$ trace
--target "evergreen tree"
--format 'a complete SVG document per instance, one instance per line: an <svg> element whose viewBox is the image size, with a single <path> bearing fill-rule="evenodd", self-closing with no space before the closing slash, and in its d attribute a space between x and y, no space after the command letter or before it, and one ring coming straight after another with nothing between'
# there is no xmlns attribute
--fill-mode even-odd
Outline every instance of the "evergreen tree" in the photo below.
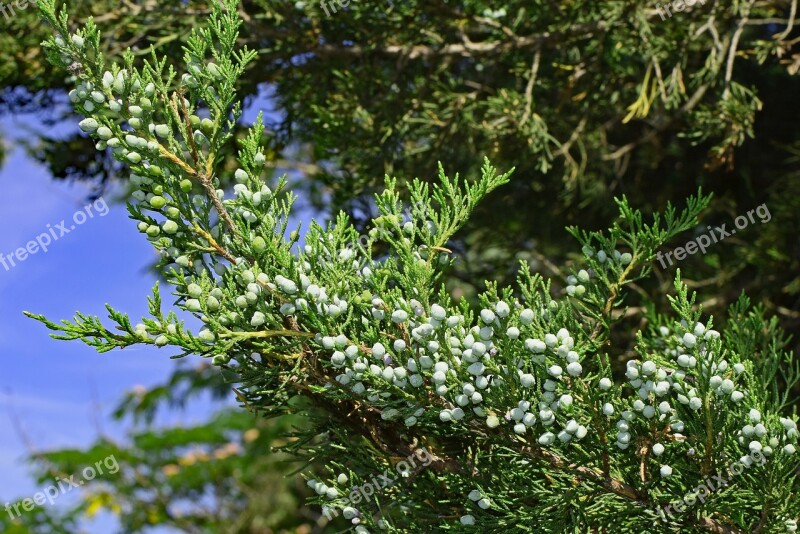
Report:
<svg viewBox="0 0 800 534"><path fill-rule="evenodd" d="M700 193L689 198L683 211L670 206L647 219L624 198L617 201L618 220L605 232L569 228L582 253L562 292L522 263L514 286L488 283L477 308L453 299L444 286L454 255L449 245L482 201L508 185L512 171L501 173L486 161L474 181L448 177L442 165L434 181L406 181L410 207L403 204L396 179L385 179L385 190L375 196L369 234L361 234L344 212L326 227L313 221L303 235L287 226L295 197L284 180L268 185L262 177L266 161L261 116L239 140L236 166L230 169L219 155L233 140L240 109L235 84L257 53L238 44L239 14L234 0L215 5L208 21L188 37L181 73L156 53L139 68L132 53L108 59L100 49L100 31L91 19L77 33L69 30L67 13L56 14L54 0L41 0L40 9L57 34L44 45L50 60L60 68L72 67L77 83L69 97L83 116L79 128L131 170L130 216L162 255L158 268L174 291L176 310L197 316L206 326L193 334L173 309L165 312L158 284L150 298L150 316L137 324L109 305L110 328L98 318L81 314L59 324L32 313L61 339L82 341L102 352L138 344L177 348L181 355L205 356L241 384L243 404L266 418L304 414L308 428L299 428L283 448L330 473L308 480L328 516L340 515L360 532L377 531L567 530L761 532L792 532L800 511L796 423L788 392L800 379L800 369L775 321L742 295L728 311L728 326L719 332L677 273L667 312L650 305L645 326L636 333L635 353L622 355L611 341L628 288L649 276L661 246L694 227L711 198ZM625 378L615 381L611 361L625 356ZM220 184L235 182L232 196Z"/></svg>
<svg viewBox="0 0 800 534"><path fill-rule="evenodd" d="M350 2L345 9L334 3L246 0L237 7L244 21L240 42L259 52L258 63L236 81L244 99L266 95L275 110L267 124L270 133L264 153L269 169L293 169L310 179L300 182L320 208L347 211L362 232L375 214L371 198L382 187L381 176L426 177L439 159L468 179L476 179L475 156L488 155L498 168L516 167L515 181L481 205L453 243L461 258L450 281L451 287L474 297L485 278L508 284L516 277L516 259L527 259L535 271L562 280L567 275L550 269L571 259L560 235L565 224L601 229L614 214L612 197L624 194L645 212L655 212L703 187L716 194L700 228L722 224L766 202L774 221L723 245L683 260L689 286L714 289L706 307L721 314L743 288L782 317L793 333L799 325L798 227L797 130L798 46L795 2L784 0L697 2L685 9L638 1L506 2ZM131 45L138 66L151 43L165 57L180 55L183 37L210 12L212 2L194 1L171 5L150 0L141 2L74 2L75 16L83 20L89 13L103 17L102 49L115 56ZM38 22L34 9L16 10L0 40L0 74L6 85L0 105L52 112L66 84L62 71L47 68L37 46L48 30ZM55 176L107 178L121 172L111 157L96 158L86 138L77 136L62 140L46 134L28 150L51 167ZM645 289L652 294L665 294L675 270L668 265ZM226 150L218 155L234 165L234 153Z"/></svg>

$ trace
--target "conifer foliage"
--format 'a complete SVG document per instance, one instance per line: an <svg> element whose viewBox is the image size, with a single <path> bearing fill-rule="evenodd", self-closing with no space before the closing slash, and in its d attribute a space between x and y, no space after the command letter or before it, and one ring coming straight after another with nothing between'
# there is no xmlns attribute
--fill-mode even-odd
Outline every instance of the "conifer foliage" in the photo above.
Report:
<svg viewBox="0 0 800 534"><path fill-rule="evenodd" d="M711 198L698 192L681 211L672 207L648 220L622 197L617 221L604 233L569 229L583 253L583 264L570 275L565 294L554 294L549 283L522 265L515 288L488 283L477 310L452 299L442 287L454 257L447 244L483 198L512 178L486 162L474 183L448 176L441 165L435 183L410 181L412 209L405 209L393 178L374 200L380 215L370 222L375 231L361 236L344 213L327 226L312 222L304 232L288 227L294 198L284 179L273 185L262 180L264 128L260 117L238 143L238 168L226 168L216 156L230 142L240 111L234 84L256 53L237 47L237 1L224 0L187 41L181 70L155 54L142 68L135 68L132 54L106 59L100 50L100 34L93 21L71 32L66 11L56 13L54 0L40 0L39 8L56 33L44 46L52 63L75 74L76 86L70 93L83 131L130 168L130 181L137 189L128 207L132 221L160 253L159 270L173 290L172 309L166 309L158 285L149 299L151 315L138 323L108 305L110 324L83 313L59 324L32 313L61 339L83 341L101 352L145 343L211 359L237 387L243 404L260 415L305 414L311 424L289 436L285 448L328 476L308 480L327 516L339 515L358 531L578 531L791 532L800 513L796 418L784 392L800 380L800 371L779 329L743 296L730 310L731 327L718 333L677 274L669 312L651 311L622 377L612 375L613 333L628 285L649 275L657 249L693 226ZM408 464L395 484L374 487L371 495L356 490L415 455L428 461ZM205 325L194 333L180 319L190 313ZM220 183L234 182L233 192L220 189Z"/></svg>

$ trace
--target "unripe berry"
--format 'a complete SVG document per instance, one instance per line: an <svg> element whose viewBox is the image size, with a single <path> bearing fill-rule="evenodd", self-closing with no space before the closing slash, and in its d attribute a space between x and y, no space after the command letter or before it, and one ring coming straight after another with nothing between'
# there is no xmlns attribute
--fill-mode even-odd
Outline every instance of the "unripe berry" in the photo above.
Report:
<svg viewBox="0 0 800 534"><path fill-rule="evenodd" d="M196 284L193 283L186 286L186 292L191 296L195 298L200 298L203 294L203 288Z"/></svg>
<svg viewBox="0 0 800 534"><path fill-rule="evenodd" d="M169 221L164 222L162 226L163 231L168 234L174 234L178 232L179 227L177 223L171 220L167 220Z"/></svg>
<svg viewBox="0 0 800 534"><path fill-rule="evenodd" d="M218 78L220 78L222 73L218 66L214 63L213 62L209 62L206 66L206 72L213 77Z"/></svg>
<svg viewBox="0 0 800 534"><path fill-rule="evenodd" d="M576 362L573 362L567 365L567 370L568 374L574 377L580 376L582 372L582 367L580 363Z"/></svg>
<svg viewBox="0 0 800 534"><path fill-rule="evenodd" d="M98 127L97 134L99 138L106 140L110 139L113 135L111 129L105 126Z"/></svg>
<svg viewBox="0 0 800 534"><path fill-rule="evenodd" d="M507 303L500 301L495 305L495 310L497 314L500 318L504 318L508 316L510 312L510 309Z"/></svg>
<svg viewBox="0 0 800 534"><path fill-rule="evenodd" d="M88 133L93 132L97 130L99 126L98 122L93 118L87 118L80 121L79 126L81 130Z"/></svg>
<svg viewBox="0 0 800 534"><path fill-rule="evenodd" d="M204 330L199 331L198 336L201 340L209 342L213 342L216 338L216 336L210 330L204 329Z"/></svg>
<svg viewBox="0 0 800 534"><path fill-rule="evenodd" d="M692 348L695 346L696 342L696 337L692 334L687 332L683 336L681 342L682 340L683 345L687 347L688 348Z"/></svg>
<svg viewBox="0 0 800 534"><path fill-rule="evenodd" d="M404 323L408 318L408 313L404 310L395 310L392 314L391 318L393 322L398 323Z"/></svg>
<svg viewBox="0 0 800 534"><path fill-rule="evenodd" d="M331 361L334 366L339 367L343 366L346 362L346 358L344 353L340 351L336 351L332 356Z"/></svg>
<svg viewBox="0 0 800 534"><path fill-rule="evenodd" d="M256 311L252 317L250 322L251 326L256 327L263 325L266 321L266 319L265 315L261 312Z"/></svg>
<svg viewBox="0 0 800 534"><path fill-rule="evenodd" d="M260 236L253 239L252 244L253 249L258 253L263 253L266 248L267 244L264 238Z"/></svg>

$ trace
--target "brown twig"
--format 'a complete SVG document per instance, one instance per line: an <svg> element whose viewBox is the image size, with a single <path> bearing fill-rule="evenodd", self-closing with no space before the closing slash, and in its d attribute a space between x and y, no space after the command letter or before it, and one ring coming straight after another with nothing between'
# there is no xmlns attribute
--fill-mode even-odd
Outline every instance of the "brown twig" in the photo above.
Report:
<svg viewBox="0 0 800 534"><path fill-rule="evenodd" d="M207 240L209 244L212 248L215 251L221 256L229 261L233 264L237 263L236 262L236 258L229 252L225 248L218 244L216 240L206 231L200 227L197 223L193 221L193 227L196 233L197 233Z"/></svg>
<svg viewBox="0 0 800 534"><path fill-rule="evenodd" d="M191 152L195 165L199 165L199 157L196 145L194 139L194 134L189 114L185 104L185 101L182 90L178 90L178 92L173 95L173 100L177 101L180 105L180 111L185 123L187 134L187 138ZM174 105L177 109L177 104Z"/></svg>
<svg viewBox="0 0 800 534"><path fill-rule="evenodd" d="M344 47L336 45L325 44L317 46L308 51L321 56L354 56L358 57L373 54L402 57L409 60L418 59L428 59L433 57L454 56L473 57L503 54L515 50L538 47L546 43L560 42L572 37L587 36L605 29L607 24L602 21L592 23L576 25L564 32L544 32L532 35L512 38L504 41L466 42L452 43L437 47L433 47L426 45L413 45L409 46L395 45L388 45L381 48L369 48L358 45Z"/></svg>

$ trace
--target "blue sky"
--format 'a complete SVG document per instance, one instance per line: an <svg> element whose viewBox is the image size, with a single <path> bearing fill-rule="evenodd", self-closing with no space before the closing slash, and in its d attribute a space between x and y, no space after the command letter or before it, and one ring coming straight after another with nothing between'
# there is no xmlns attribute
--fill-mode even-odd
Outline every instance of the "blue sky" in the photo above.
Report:
<svg viewBox="0 0 800 534"><path fill-rule="evenodd" d="M106 302L138 319L146 312L146 298L155 280L146 268L154 258L152 246L136 232L135 224L128 219L124 204L108 199L109 213L103 217L96 216L52 244L47 253L38 252L8 271L0 264L0 475L0 503L13 502L41 490L32 482L25 459L28 452L25 441L12 423L12 412L30 443L36 450L88 445L102 432L118 439L124 435L125 426L110 421L109 415L124 391L138 385L151 385L163 381L175 364L168 349L133 348L101 355L81 343L50 340L47 329L22 315L23 309L44 314L54 320L71 317L77 311L104 316ZM0 252L6 256L58 223L84 208L89 191L81 185L55 182L44 168L27 158L22 150L16 149L0 171ZM207 403L197 403L185 412L169 412L160 423L199 422L209 413ZM4 136L13 136L23 118L0 121ZM93 531L108 532L108 526L95 525Z"/></svg>
<svg viewBox="0 0 800 534"><path fill-rule="evenodd" d="M137 230L120 198L110 192L105 198L109 212L104 216L98 214L51 244L47 253L39 252L7 271L0 262L0 476L0 513L4 504L29 497L42 489L35 484L25 461L30 447L37 450L87 446L101 434L122 440L128 425L110 420L110 414L126 391L139 385L145 387L163 382L177 364L170 357L175 350L136 347L101 355L81 343L52 340L44 326L23 316L23 310L40 313L55 321L71 318L76 311L105 317L105 303L129 314L134 322L147 313L146 303L156 278L147 270L155 258L154 250ZM47 170L14 146L0 173L0 254L8 255L65 219L69 229L74 213L85 210L90 190L83 185L53 180ZM0 121L3 139L12 141L33 132L47 130L50 135L66 134L75 124L52 128L44 125L35 114L6 117ZM222 406L200 398L181 411L166 411L156 421L160 425L189 424L203 422L211 411ZM266 89L246 107L243 120L252 122L262 108L268 120L276 120L279 115ZM296 206L291 230L314 214L302 200ZM108 532L114 527L107 517L87 526L87 532ZM55 505L69 501L67 495ZM232 396L225 403L236 404Z"/></svg>
<svg viewBox="0 0 800 534"><path fill-rule="evenodd" d="M105 197L109 212L104 216L95 216L54 242L46 253L39 252L7 271L0 263L0 476L0 506L30 496L42 489L33 482L26 460L30 447L37 450L87 446L101 434L122 440L128 425L110 420L110 414L127 389L161 383L175 366L170 349L136 347L101 355L81 343L52 340L47 329L22 315L23 310L43 314L55 321L72 317L76 311L105 317L105 303L129 314L134 321L146 314L146 300L156 279L147 269L156 257L152 247L137 231L120 199L111 193ZM10 156L0 170L0 254L8 255L66 219L68 229L74 214L85 209L90 191L84 185L54 181L45 168L26 156L23 150L12 147ZM215 407L201 398L182 411L165 412L156 422L163 425L201 423ZM2 138L12 141L27 132L49 130L34 114L0 119ZM249 104L242 119L252 123L260 109L264 109L268 119L277 120L278 114L266 91ZM296 206L292 229L313 214L301 200ZM88 532L108 532L113 524L106 518L87 526ZM58 127L54 134L67 133L66 127ZM235 404L232 396L226 403Z"/></svg>

